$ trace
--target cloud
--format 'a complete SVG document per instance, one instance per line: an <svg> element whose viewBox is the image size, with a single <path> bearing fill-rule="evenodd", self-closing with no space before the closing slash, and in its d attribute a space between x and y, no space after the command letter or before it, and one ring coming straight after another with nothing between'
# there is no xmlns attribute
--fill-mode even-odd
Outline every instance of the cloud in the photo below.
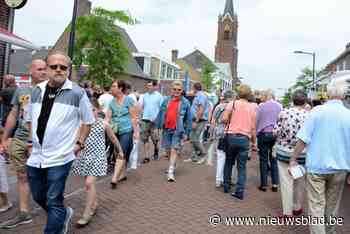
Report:
<svg viewBox="0 0 350 234"><path fill-rule="evenodd" d="M256 89L269 88L286 88L293 83L303 67L313 65L311 56L292 54L296 50L316 51L317 55L317 69L323 67L345 49L345 45L350 39L350 32L346 26L349 19L350 0L253 0L245 1L234 0L235 9L238 14L239 24L238 44L239 52L238 71L240 76L245 77L244 81L251 85ZM225 0L117 0L92 0L94 6L100 6L110 9L119 9L129 10L132 16L140 20L141 24L133 26L124 26L140 51L157 53L170 59L170 49L179 49L181 57L198 48L213 59L214 55L217 33L217 16L224 11ZM37 0L28 2L27 6L16 13L15 32L39 45L52 45L69 22L72 12L72 0L51 1Z"/></svg>

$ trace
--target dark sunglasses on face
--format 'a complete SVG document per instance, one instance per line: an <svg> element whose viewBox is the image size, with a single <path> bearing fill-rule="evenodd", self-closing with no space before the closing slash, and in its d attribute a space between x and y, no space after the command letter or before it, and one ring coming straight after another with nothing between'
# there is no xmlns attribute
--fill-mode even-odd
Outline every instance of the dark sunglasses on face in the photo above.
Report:
<svg viewBox="0 0 350 234"><path fill-rule="evenodd" d="M54 64L56 65L49 65L50 69L53 70L58 70L56 69L60 68L60 70L65 71L69 68L68 67L64 65L58 64Z"/></svg>
<svg viewBox="0 0 350 234"><path fill-rule="evenodd" d="M179 89L173 88L173 91L176 91L181 92L182 90L183 89Z"/></svg>

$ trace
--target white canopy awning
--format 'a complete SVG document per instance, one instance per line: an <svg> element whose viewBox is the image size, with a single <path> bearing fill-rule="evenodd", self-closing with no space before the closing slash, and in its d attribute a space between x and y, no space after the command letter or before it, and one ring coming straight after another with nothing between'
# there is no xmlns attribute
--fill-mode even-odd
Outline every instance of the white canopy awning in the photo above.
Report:
<svg viewBox="0 0 350 234"><path fill-rule="evenodd" d="M33 50L38 50L41 49L37 46L36 46L30 42L17 36L14 34L2 28L0 28L0 41L7 43L8 43L21 47Z"/></svg>

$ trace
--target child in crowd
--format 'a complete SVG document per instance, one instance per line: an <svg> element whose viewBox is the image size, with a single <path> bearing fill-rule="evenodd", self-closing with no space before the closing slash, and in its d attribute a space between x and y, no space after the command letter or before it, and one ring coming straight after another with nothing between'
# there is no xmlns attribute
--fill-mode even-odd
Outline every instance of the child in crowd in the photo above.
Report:
<svg viewBox="0 0 350 234"><path fill-rule="evenodd" d="M123 153L122 149L118 140L114 134L112 129L103 120L99 118L100 107L96 98L92 98L93 113L96 120L94 124L92 125L90 133L85 143L85 148L81 151L73 165L73 173L77 175L85 177L85 184L87 195L85 209L83 215L76 223L78 227L83 227L87 225L95 214L98 205L97 202L96 181L97 177L107 176L107 158L105 152L105 131L112 142L119 154L122 155Z"/></svg>
<svg viewBox="0 0 350 234"><path fill-rule="evenodd" d="M12 204L8 199L8 185L7 176L6 163L6 159L5 155L1 142L0 143L0 213L2 213L8 211L11 207L12 209ZM0 128L0 139L2 139L3 132L3 128Z"/></svg>

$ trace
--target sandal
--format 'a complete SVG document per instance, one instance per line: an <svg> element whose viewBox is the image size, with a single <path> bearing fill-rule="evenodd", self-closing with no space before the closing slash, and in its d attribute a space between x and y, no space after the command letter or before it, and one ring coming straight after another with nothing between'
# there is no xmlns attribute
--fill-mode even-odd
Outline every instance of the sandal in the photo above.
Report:
<svg viewBox="0 0 350 234"><path fill-rule="evenodd" d="M94 208L96 209L91 210L90 215L91 217L95 216L98 210L98 207Z"/></svg>
<svg viewBox="0 0 350 234"><path fill-rule="evenodd" d="M150 158L144 158L142 162L144 164L149 163L150 162Z"/></svg>
<svg viewBox="0 0 350 234"><path fill-rule="evenodd" d="M111 189L114 190L117 188L117 183L113 182L109 183L111 184Z"/></svg>
<svg viewBox="0 0 350 234"><path fill-rule="evenodd" d="M88 225L92 218L92 216L90 215L87 217L83 217L79 219L76 223L76 225L80 228L84 227Z"/></svg>
<svg viewBox="0 0 350 234"><path fill-rule="evenodd" d="M127 180L127 177L125 175L124 177L118 180L118 182L122 182Z"/></svg>

